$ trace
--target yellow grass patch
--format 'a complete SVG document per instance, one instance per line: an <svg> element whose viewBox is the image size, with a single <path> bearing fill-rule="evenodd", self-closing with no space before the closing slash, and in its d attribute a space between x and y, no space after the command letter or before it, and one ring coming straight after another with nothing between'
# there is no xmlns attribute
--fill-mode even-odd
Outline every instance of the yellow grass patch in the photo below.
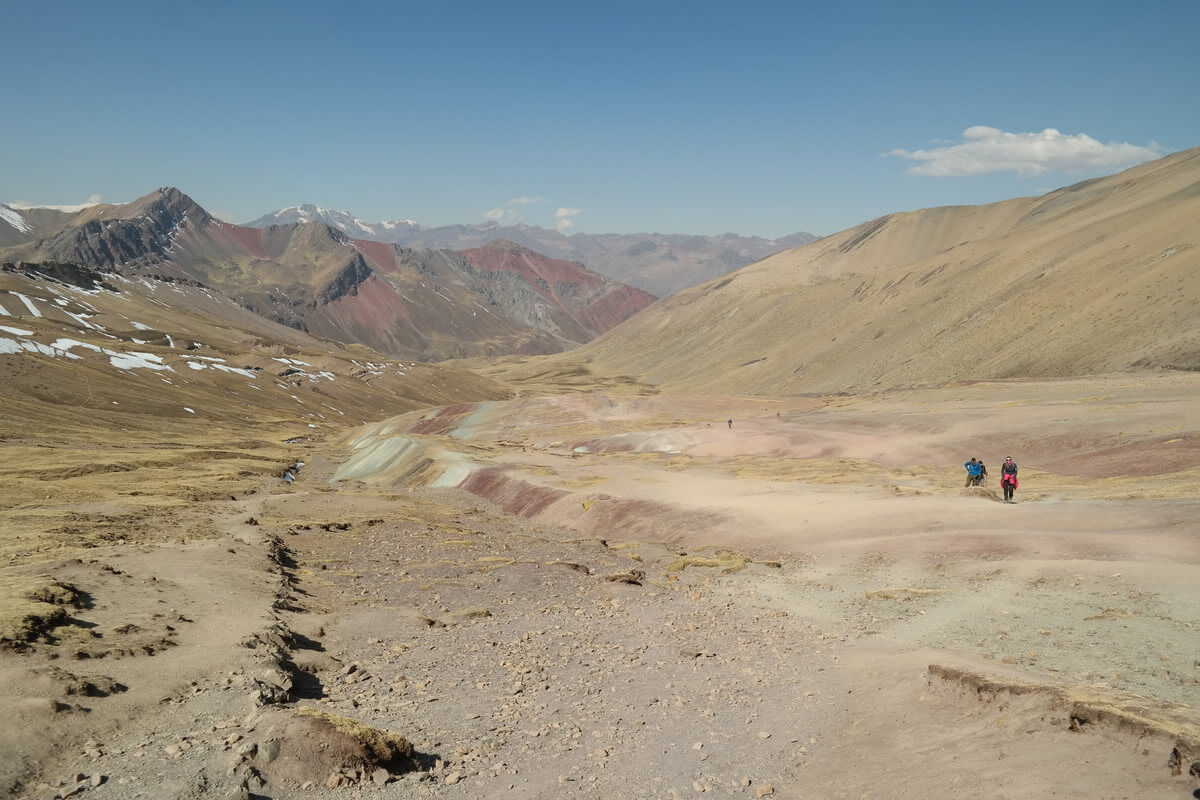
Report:
<svg viewBox="0 0 1200 800"><path fill-rule="evenodd" d="M16 576L8 574L0 582L0 644L19 646L34 640L42 633L66 621L67 615L65 608L77 600L74 588L45 577Z"/></svg>
<svg viewBox="0 0 1200 800"><path fill-rule="evenodd" d="M896 600L904 602L948 593L949 590L941 589L929 589L909 587L896 587L869 591L865 592L866 599L883 599Z"/></svg>
<svg viewBox="0 0 1200 800"><path fill-rule="evenodd" d="M592 475L555 481L554 485L570 489L580 489L603 483L611 482L611 478L599 475Z"/></svg>
<svg viewBox="0 0 1200 800"><path fill-rule="evenodd" d="M699 568L720 568L727 573L732 573L740 571L750 562L749 558L738 555L727 554L713 557L690 555L681 556L670 563L665 569L669 572L681 572L690 567Z"/></svg>
<svg viewBox="0 0 1200 800"><path fill-rule="evenodd" d="M402 755L409 755L412 751L412 745L403 737L368 726L356 720L309 707L300 707L295 712L298 716L316 719L330 726L337 731L363 744L379 762L386 763Z"/></svg>

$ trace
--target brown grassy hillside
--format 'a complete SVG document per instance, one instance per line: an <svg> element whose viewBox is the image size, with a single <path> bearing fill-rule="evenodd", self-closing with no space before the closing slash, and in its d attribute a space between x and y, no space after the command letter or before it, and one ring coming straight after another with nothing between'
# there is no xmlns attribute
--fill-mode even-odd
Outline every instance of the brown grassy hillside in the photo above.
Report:
<svg viewBox="0 0 1200 800"><path fill-rule="evenodd" d="M366 422L425 406L504 397L505 388L458 368L392 361L364 347L321 340L254 315L217 292L198 287L104 274L105 288L90 288L38 275L0 270L0 508L0 554L8 565L39 561L65 548L90 548L107 540L146 541L211 531L208 523L190 521L194 504L246 491L266 477L277 478L304 445Z"/></svg>
<svg viewBox="0 0 1200 800"><path fill-rule="evenodd" d="M939 384L956 380L1093 374L1145 367L1200 368L1200 152L1199 148L1040 196L975 207L939 208L888 215L801 248L787 251L660 302L581 349L505 370L516 377L585 371L606 376L625 375L670 391L730 394L857 391Z"/></svg>

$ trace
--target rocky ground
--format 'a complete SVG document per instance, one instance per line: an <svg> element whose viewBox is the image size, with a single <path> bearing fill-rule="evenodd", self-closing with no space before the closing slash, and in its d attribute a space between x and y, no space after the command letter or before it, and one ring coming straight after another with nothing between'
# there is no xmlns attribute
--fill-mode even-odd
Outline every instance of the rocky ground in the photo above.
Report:
<svg viewBox="0 0 1200 800"><path fill-rule="evenodd" d="M462 489L331 479L350 453L318 442L296 444L292 455L306 462L296 483L243 475L235 494L197 500L181 529L205 521L205 536L95 542L82 556L24 566L67 616L20 647L0 652L8 727L0 737L5 788L25 797L519 798L720 796L819 798L1182 798L1200 789L1197 714L1195 539L1186 522L1194 502L1168 478L1142 481L1149 493L1171 491L1169 499L1096 500L1097 482L1040 489L1041 499L1010 508L938 483L915 468L898 503L887 464L854 485L818 483L800 467L781 485L777 446L751 464L745 441L689 468L670 455L564 455L493 434L480 413L462 415L474 457L507 458L523 477L562 489L636 498L633 484L655 484L668 506L684 503L676 477L690 474L696 517L649 505L637 525L586 521L594 507L569 496L543 512L514 513ZM916 521L917 507L970 514L969 532ZM783 537L773 504L804 509L805 536ZM888 524L864 533L854 512L865 505ZM654 427L621 406L629 429ZM845 418L852 434L871 410L861 409ZM785 417L768 407L749 428ZM742 492L757 498L753 514L743 509Z"/></svg>

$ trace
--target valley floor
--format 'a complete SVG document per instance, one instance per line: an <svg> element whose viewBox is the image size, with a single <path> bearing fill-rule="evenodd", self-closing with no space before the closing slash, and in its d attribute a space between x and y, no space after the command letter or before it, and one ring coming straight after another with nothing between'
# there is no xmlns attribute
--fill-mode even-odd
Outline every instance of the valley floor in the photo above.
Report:
<svg viewBox="0 0 1200 800"><path fill-rule="evenodd" d="M1200 790L1200 529L1200 376L1167 373L1044 382L998 382L871 397L702 398L593 394L542 396L417 412L350 432L344 442L295 445L306 465L292 486L265 479L226 498L207 494L188 513L207 520L204 536L99 541L83 556L48 553L16 564L27 579L52 577L75 595L69 619L20 651L0 654L8 692L4 710L22 726L1 738L3 777L18 795L95 797L444 797L483 798L762 796L797 798L1182 798ZM293 701L409 738L419 769L402 774L335 774L280 721ZM1006 454L1022 465L1016 506L998 502L996 480ZM961 463L982 456L992 473L988 486L964 490Z"/></svg>

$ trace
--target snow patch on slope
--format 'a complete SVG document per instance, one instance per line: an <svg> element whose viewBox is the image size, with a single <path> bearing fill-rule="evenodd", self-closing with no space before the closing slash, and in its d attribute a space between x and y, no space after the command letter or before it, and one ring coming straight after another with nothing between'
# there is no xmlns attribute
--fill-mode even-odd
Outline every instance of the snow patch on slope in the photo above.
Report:
<svg viewBox="0 0 1200 800"><path fill-rule="evenodd" d="M6 204L0 204L0 220L2 220L23 233L28 233L32 227L18 211Z"/></svg>
<svg viewBox="0 0 1200 800"><path fill-rule="evenodd" d="M18 298L23 302L33 316L39 318L43 316L40 310L35 305L30 298L23 294L18 292L12 292L8 292Z"/></svg>
<svg viewBox="0 0 1200 800"><path fill-rule="evenodd" d="M75 213L94 206L103 204L101 201L69 205L58 205L34 204L11 202L6 204L8 207L21 210L40 209L52 210L69 213ZM111 205L123 205L123 203L114 203Z"/></svg>

